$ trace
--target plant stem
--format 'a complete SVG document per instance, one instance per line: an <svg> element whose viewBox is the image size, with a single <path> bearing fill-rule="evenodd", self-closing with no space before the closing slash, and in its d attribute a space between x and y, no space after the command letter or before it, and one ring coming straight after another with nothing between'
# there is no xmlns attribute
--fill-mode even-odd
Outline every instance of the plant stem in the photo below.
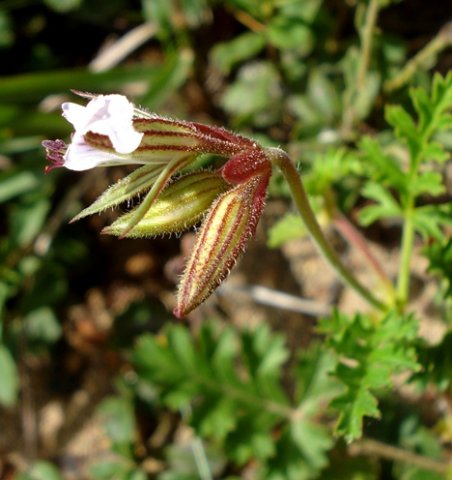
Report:
<svg viewBox="0 0 452 480"><path fill-rule="evenodd" d="M377 21L380 5L380 0L370 0L365 16L364 23L362 27L359 31L361 46L359 53L358 64L355 80L350 93L346 98L341 130L344 138L348 138L352 136L352 130L357 119L357 114L355 106L365 90L366 79L369 68L372 48L373 35Z"/></svg>
<svg viewBox="0 0 452 480"><path fill-rule="evenodd" d="M357 95L364 86L370 62L373 34L377 20L380 4L380 0L370 0L370 2L367 10L364 24L360 33L361 44L361 48L359 62L359 67L356 79L356 90Z"/></svg>
<svg viewBox="0 0 452 480"><path fill-rule="evenodd" d="M439 474L446 474L449 465L443 461L434 459L403 449L389 445L373 439L367 439L363 439L351 444L349 447L349 451L351 455L359 455L378 456L378 457L393 461L399 461L414 465L419 468L435 472Z"/></svg>
<svg viewBox="0 0 452 480"><path fill-rule="evenodd" d="M386 81L384 85L384 92L391 92L404 86L419 69L423 67L428 69L431 64L435 62L439 53L452 45L452 22L450 22L441 28L437 35L426 45L410 60L406 64L402 70L394 77Z"/></svg>
<svg viewBox="0 0 452 480"><path fill-rule="evenodd" d="M335 227L348 242L359 250L366 259L368 264L372 267L382 286L388 293L388 297L393 298L395 297L395 292L393 284L380 263L374 255L362 235L350 221L343 214L336 210L332 217L332 220Z"/></svg>
<svg viewBox="0 0 452 480"><path fill-rule="evenodd" d="M411 204L405 209L404 221L401 245L401 255L398 279L397 280L397 305L403 310L408 300L410 284L410 270L411 260L414 242L414 227L413 216L414 210Z"/></svg>
<svg viewBox="0 0 452 480"><path fill-rule="evenodd" d="M276 148L268 148L266 151L273 164L277 165L281 170L291 190L294 201L307 229L311 235L311 237L321 254L344 282L352 288L371 305L380 310L385 310L386 306L382 302L375 298L371 292L359 282L356 278L343 264L325 237L310 206L307 194L301 179L296 168L287 155L283 150Z"/></svg>

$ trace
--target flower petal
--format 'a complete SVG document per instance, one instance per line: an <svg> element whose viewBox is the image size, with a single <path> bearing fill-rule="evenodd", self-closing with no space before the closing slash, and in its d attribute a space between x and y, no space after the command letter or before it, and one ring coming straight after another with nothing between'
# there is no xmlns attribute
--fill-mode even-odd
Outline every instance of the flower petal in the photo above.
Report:
<svg viewBox="0 0 452 480"><path fill-rule="evenodd" d="M93 99L84 107L71 103L65 103L62 105L63 115L76 129L75 135L83 135L89 132L100 134L108 137L114 149L117 153L126 154L130 153L137 149L141 142L143 135L135 130L132 123L134 112L134 106L123 95L113 95L99 96Z"/></svg>

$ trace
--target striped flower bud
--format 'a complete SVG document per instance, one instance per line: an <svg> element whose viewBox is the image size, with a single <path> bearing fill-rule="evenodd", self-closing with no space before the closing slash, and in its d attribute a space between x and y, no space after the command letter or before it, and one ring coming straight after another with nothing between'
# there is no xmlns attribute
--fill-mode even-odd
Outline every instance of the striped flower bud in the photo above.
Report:
<svg viewBox="0 0 452 480"><path fill-rule="evenodd" d="M244 183L239 184L216 199L206 217L198 234L194 248L188 261L178 289L177 303L173 313L179 318L183 317L205 300L219 285L226 278L249 239L253 236L265 203L266 190L270 176L270 173L253 177Z"/></svg>
<svg viewBox="0 0 452 480"><path fill-rule="evenodd" d="M213 201L229 187L221 175L207 171L201 171L188 174L176 180L169 185L156 200L138 224L125 237L149 237L162 234L182 232L195 225L208 210ZM102 233L120 236L128 229L128 224L133 217L134 211L132 210L119 218L111 225L103 229Z"/></svg>

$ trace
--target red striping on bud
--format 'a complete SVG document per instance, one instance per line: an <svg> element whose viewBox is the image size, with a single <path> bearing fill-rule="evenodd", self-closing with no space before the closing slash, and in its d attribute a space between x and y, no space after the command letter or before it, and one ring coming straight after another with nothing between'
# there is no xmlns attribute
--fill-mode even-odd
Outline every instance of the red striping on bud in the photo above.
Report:
<svg viewBox="0 0 452 480"><path fill-rule="evenodd" d="M254 234L265 204L266 190L270 176L269 173L252 177L246 182L239 184L219 197L213 204L203 223L179 286L177 301L174 313L178 318L183 317L205 300L220 283L224 280L235 263L240 253L244 250L246 243Z"/></svg>

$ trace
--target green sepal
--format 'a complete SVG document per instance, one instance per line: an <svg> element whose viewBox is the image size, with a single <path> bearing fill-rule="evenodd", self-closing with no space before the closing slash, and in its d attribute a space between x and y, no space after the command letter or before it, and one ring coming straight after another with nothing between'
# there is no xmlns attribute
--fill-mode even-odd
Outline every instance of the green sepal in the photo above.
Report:
<svg viewBox="0 0 452 480"><path fill-rule="evenodd" d="M71 221L71 223L90 215L104 211L109 208L116 206L132 198L150 187L161 172L161 165L157 164L147 164L134 171L126 177L120 180L107 189L95 202L75 216Z"/></svg>

